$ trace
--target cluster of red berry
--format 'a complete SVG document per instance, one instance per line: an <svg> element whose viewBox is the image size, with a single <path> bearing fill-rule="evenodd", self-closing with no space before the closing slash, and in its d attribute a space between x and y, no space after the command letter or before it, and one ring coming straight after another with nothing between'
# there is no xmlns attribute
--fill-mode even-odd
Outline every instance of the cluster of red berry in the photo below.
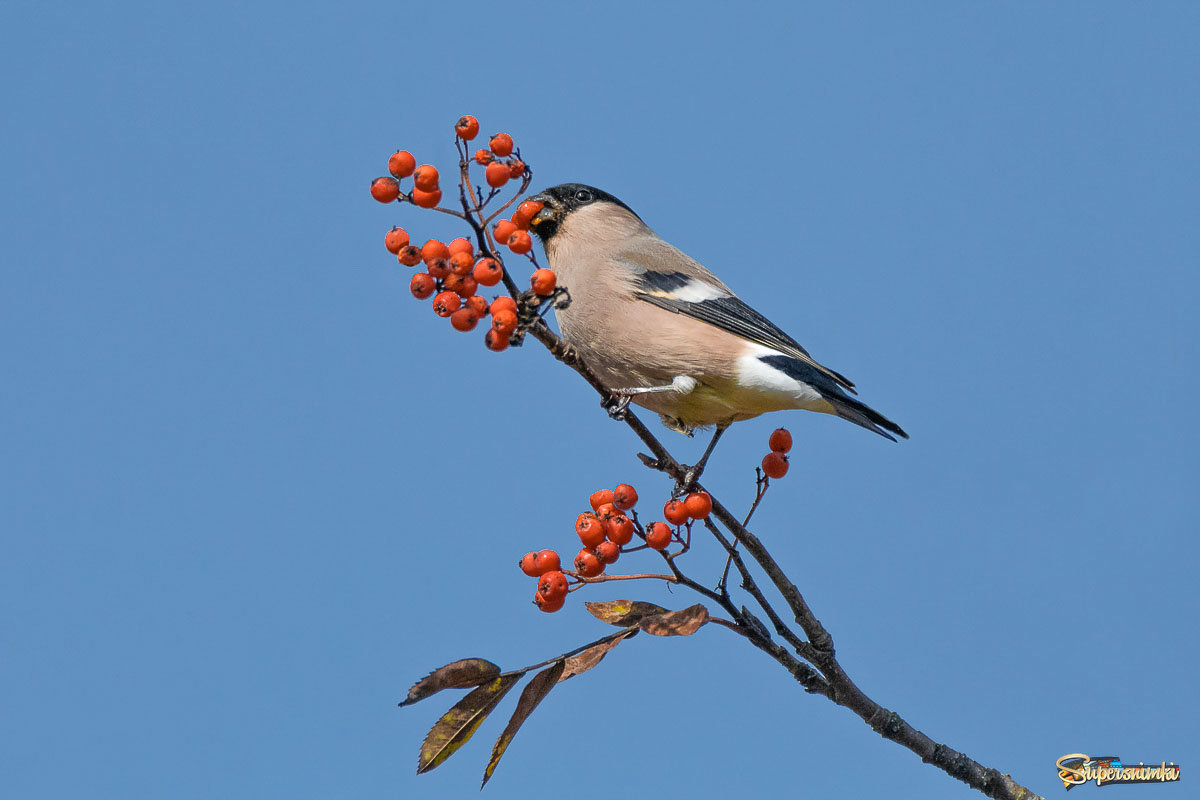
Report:
<svg viewBox="0 0 1200 800"><path fill-rule="evenodd" d="M474 244L464 237L447 243L432 238L419 247L411 243L407 230L394 226L385 236L385 246L405 266L413 267L423 263L427 271L415 273L410 282L410 291L418 300L433 297L432 308L437 315L448 318L456 331L472 331L490 313L493 323L485 336L485 346L495 351L505 350L518 326L518 305L510 296L501 296L490 302L477 294L479 287L495 286L504 280L505 268L500 256L477 253ZM418 167L411 152L400 150L388 159L389 176L376 178L369 188L374 199L386 203L404 199L424 208L435 208L442 198L438 170L430 164ZM485 181L496 190L510 179L526 176L526 165L517 157L511 157L515 147L511 135L499 133L490 138L489 148L476 151L473 162L485 167ZM502 219L491 229L495 242L531 259L533 244L529 230L532 219L543 209L543 203L528 200L520 203L510 219ZM556 276L551 270L538 268L530 277L531 291L541 298L555 294ZM480 132L477 118L466 114L454 126L456 135L465 142L472 139ZM482 207L492 198L489 194L474 211L479 212L481 247L491 248L484 240ZM407 196L401 191L400 181L412 175L415 184ZM464 157L461 166L464 178L471 163ZM527 180L517 192L525 190Z"/></svg>
<svg viewBox="0 0 1200 800"><path fill-rule="evenodd" d="M598 490L589 499L592 511L582 513L576 518L575 531L583 546L574 559L574 570L562 570L560 557L554 550L545 550L527 553L519 562L520 569L526 574L539 579L534 601L542 611L553 612L562 608L567 593L572 590L568 575L579 585L602 574L608 566L616 562L622 553L645 548L664 550L674 541L682 541L679 528L706 517L712 512L712 500L706 491L693 492L685 498L671 499L664 507L664 516L668 522L655 522L643 527L633 509L638 500L637 492L630 484L620 484L612 490ZM645 543L632 548L628 547L635 535Z"/></svg>
<svg viewBox="0 0 1200 800"><path fill-rule="evenodd" d="M782 478L787 472L789 468L789 461L786 454L792 448L792 436L786 428L778 428L770 435L768 443L770 452L763 457L761 464L762 471L767 477L777 479Z"/></svg>

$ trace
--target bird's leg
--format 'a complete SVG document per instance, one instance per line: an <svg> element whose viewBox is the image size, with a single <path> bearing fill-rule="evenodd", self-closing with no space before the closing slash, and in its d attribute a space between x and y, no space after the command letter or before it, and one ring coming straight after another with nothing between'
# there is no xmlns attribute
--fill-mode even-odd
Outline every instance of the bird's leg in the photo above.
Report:
<svg viewBox="0 0 1200 800"><path fill-rule="evenodd" d="M675 392L686 394L692 391L698 383L695 379L685 375L675 376L671 384L659 386L622 388L611 390L611 396L602 401L602 405L612 418L621 420L633 396L652 393Z"/></svg>
<svg viewBox="0 0 1200 800"><path fill-rule="evenodd" d="M626 410L631 400L631 396L627 394L619 394L615 393L602 400L602 406L607 412L612 419L620 421L624 419Z"/></svg>
<svg viewBox="0 0 1200 800"><path fill-rule="evenodd" d="M718 441L731 423L727 422L718 425L706 449L701 458L694 466L687 468L683 480L677 483L676 490L677 495L689 491L699 479Z"/></svg>

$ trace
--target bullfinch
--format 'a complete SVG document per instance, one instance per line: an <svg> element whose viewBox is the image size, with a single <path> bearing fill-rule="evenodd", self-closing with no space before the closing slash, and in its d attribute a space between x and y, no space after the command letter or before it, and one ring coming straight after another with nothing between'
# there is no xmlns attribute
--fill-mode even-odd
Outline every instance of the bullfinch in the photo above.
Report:
<svg viewBox="0 0 1200 800"><path fill-rule="evenodd" d="M804 409L838 416L894 441L893 435L909 438L901 427L852 396L854 384L843 375L817 362L800 344L736 296L731 289L706 268L657 235L630 207L609 193L584 184L568 183L549 188L530 199L545 205L531 221L531 230L542 240L549 266L569 292L570 304L555 311L562 335L621 403L633 402L659 414L666 426L690 434L696 427L717 426L705 458L730 423L778 410Z"/></svg>

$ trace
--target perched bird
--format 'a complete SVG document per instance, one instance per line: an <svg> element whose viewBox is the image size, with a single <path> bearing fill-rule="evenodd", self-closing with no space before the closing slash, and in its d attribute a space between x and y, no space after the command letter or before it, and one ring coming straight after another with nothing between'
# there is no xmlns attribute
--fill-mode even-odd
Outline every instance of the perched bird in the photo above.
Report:
<svg viewBox="0 0 1200 800"><path fill-rule="evenodd" d="M846 377L816 362L801 345L740 299L709 270L654 233L625 203L595 187L571 183L552 187L531 198L545 205L531 221L531 229L542 240L550 267L571 295L568 307L555 310L561 333L614 395L658 413L668 427L690 434L695 427L717 426L701 465L728 424L776 410L803 409L836 415L894 441L893 435L909 438L899 426L850 395L855 387Z"/></svg>

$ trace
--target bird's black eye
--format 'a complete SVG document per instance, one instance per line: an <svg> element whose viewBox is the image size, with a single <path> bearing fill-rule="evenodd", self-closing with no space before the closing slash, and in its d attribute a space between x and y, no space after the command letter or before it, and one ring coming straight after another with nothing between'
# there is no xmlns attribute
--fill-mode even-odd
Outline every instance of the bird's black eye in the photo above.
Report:
<svg viewBox="0 0 1200 800"><path fill-rule="evenodd" d="M586 190L578 190L574 196L575 200L581 203L590 202L593 198L592 193Z"/></svg>

